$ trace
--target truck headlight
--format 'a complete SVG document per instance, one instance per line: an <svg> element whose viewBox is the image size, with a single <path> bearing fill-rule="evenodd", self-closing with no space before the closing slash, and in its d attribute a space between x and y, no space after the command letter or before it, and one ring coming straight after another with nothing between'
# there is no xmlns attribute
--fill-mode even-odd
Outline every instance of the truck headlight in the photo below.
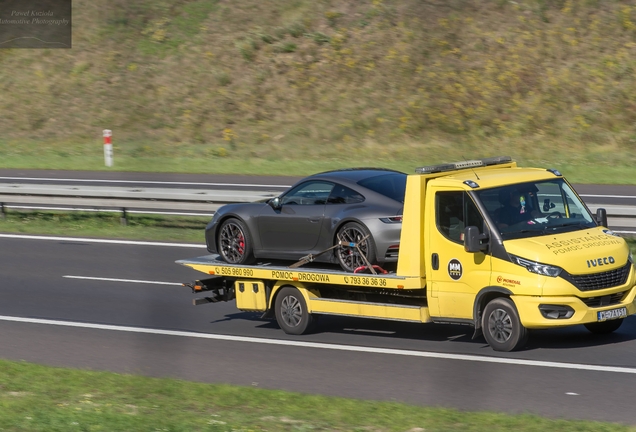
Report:
<svg viewBox="0 0 636 432"><path fill-rule="evenodd" d="M526 268L530 272L542 275L551 277L555 277L559 276L562 271L560 267L553 266L536 262L529 260L510 254L509 255L512 262Z"/></svg>

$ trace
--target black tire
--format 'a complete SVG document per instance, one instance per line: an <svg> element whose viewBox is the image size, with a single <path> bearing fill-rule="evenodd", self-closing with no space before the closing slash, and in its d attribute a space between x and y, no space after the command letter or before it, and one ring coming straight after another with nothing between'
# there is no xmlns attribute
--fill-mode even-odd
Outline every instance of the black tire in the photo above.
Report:
<svg viewBox="0 0 636 432"><path fill-rule="evenodd" d="M507 298L502 297L491 300L485 307L482 317L482 330L486 340L493 350L498 351L510 352L522 348L526 344L528 337L528 330L521 324L517 310L513 302Z"/></svg>
<svg viewBox="0 0 636 432"><path fill-rule="evenodd" d="M247 227L243 221L235 218L229 218L223 222L219 228L217 238L217 248L218 252L224 261L233 264L250 264L253 260L253 247L252 238Z"/></svg>
<svg viewBox="0 0 636 432"><path fill-rule="evenodd" d="M622 324L624 319L620 318L622 319L617 319L600 322L596 322L584 324L589 331L594 334L608 334L613 332L617 330Z"/></svg>
<svg viewBox="0 0 636 432"><path fill-rule="evenodd" d="M353 272L358 267L367 265L365 260L361 257L360 253L364 254L368 262L373 265L377 264L376 257L376 250L374 242L369 230L365 226L355 222L349 222L340 227L336 235L335 241L336 243L340 240L347 242L358 244L358 248L345 246L336 247L336 255L339 263L342 269L349 272ZM367 236L369 236L363 241L359 241Z"/></svg>
<svg viewBox="0 0 636 432"><path fill-rule="evenodd" d="M285 333L295 335L301 335L311 329L313 321L312 315L308 313L306 302L299 290L293 287L284 287L277 293L275 304L275 314L277 322L280 327Z"/></svg>

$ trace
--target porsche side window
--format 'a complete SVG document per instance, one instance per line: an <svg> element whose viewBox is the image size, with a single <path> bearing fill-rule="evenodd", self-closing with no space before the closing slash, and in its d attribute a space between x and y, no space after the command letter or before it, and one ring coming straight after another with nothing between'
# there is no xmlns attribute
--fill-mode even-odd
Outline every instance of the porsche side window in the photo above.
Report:
<svg viewBox="0 0 636 432"><path fill-rule="evenodd" d="M322 181L311 181L300 184L283 196L281 202L282 205L324 205L326 202L335 184Z"/></svg>
<svg viewBox="0 0 636 432"><path fill-rule="evenodd" d="M351 204L363 202L365 200L364 196L353 190L340 184L336 184L331 192L327 202L329 204Z"/></svg>
<svg viewBox="0 0 636 432"><path fill-rule="evenodd" d="M381 175L364 179L357 182L360 185L366 188L399 202L403 203L404 201L407 175L400 173L391 173L389 174Z"/></svg>

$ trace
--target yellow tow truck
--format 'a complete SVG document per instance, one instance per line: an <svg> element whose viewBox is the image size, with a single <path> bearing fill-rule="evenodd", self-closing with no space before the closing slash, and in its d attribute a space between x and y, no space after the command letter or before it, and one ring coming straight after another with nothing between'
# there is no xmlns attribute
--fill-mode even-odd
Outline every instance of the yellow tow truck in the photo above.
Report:
<svg viewBox="0 0 636 432"><path fill-rule="evenodd" d="M593 333L610 333L618 329L624 318L635 313L636 278L633 257L625 241L607 228L607 214L603 208L593 215L559 171L553 169L521 168L509 157L501 156L418 168L407 179L398 263L394 272L380 274L368 266L369 273L349 273L339 270L268 264L249 265L227 264L214 255L176 261L212 277L186 284L196 293L205 292L205 296L194 300L194 304L236 300L238 310L263 312L264 319L274 317L284 332L299 335L311 330L314 316L324 314L426 323L466 324L474 328L474 337L482 335L495 351L510 351L522 348L527 341L529 329L560 327L582 324ZM356 247L354 243L340 247Z"/></svg>

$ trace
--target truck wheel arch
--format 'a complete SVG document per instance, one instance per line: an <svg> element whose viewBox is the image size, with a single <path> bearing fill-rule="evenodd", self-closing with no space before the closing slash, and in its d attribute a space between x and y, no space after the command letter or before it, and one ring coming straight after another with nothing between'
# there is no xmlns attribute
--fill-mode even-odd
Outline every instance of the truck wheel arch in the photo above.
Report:
<svg viewBox="0 0 636 432"><path fill-rule="evenodd" d="M302 283L295 282L289 281L278 281L271 287L269 297L267 303L267 310L265 315L271 316L270 311L273 315L273 311L277 296L282 288L289 287L298 289L303 296L307 304L308 312L312 313L311 312L310 294L310 289Z"/></svg>
<svg viewBox="0 0 636 432"><path fill-rule="evenodd" d="M502 287L496 286L490 286L481 289L477 294L475 299L474 306L473 317L475 332L472 339L474 339L481 334L481 315L486 305L487 304L494 299L500 297L505 297L509 298L513 295L512 291Z"/></svg>

